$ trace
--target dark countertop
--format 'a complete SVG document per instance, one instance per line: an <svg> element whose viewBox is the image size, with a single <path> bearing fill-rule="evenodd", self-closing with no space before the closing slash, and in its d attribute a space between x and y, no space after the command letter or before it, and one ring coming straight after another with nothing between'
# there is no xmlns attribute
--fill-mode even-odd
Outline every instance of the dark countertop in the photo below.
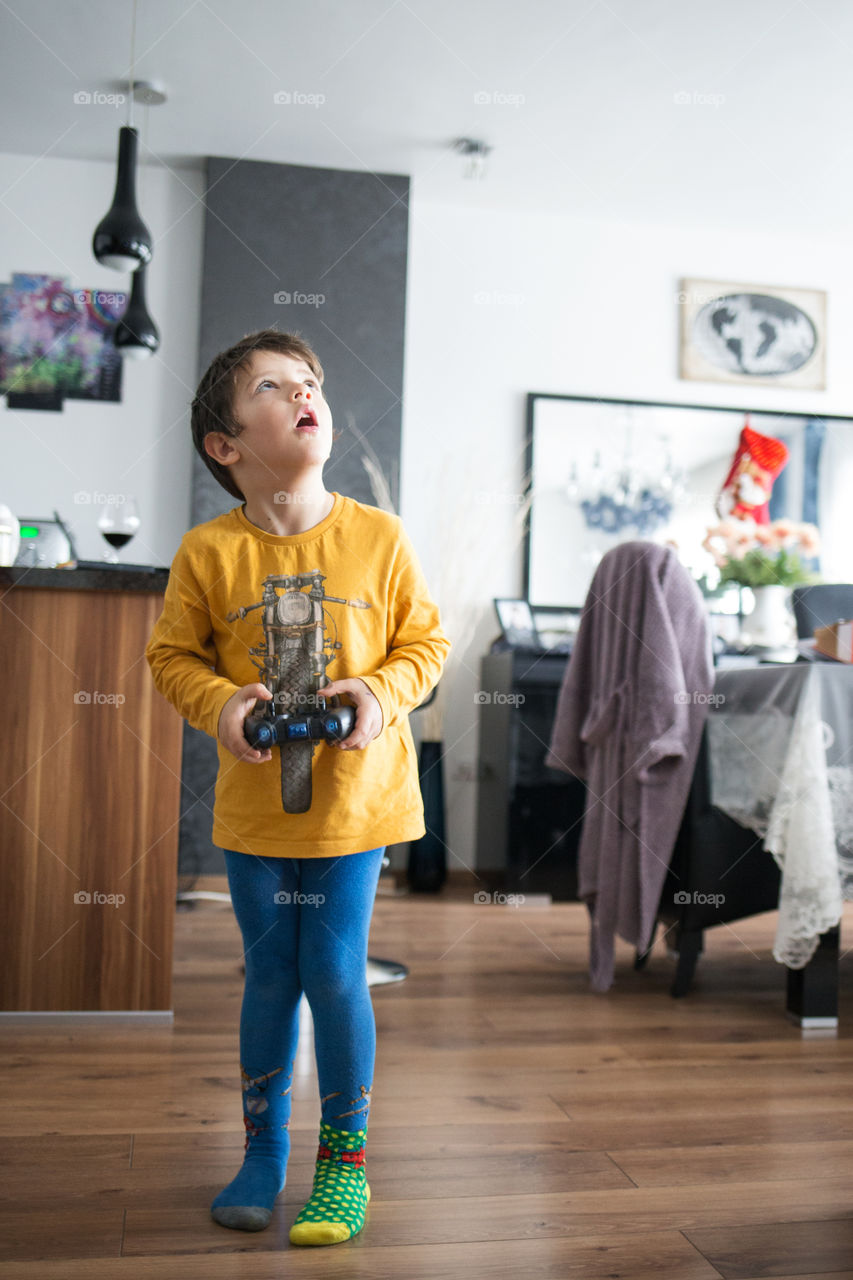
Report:
<svg viewBox="0 0 853 1280"><path fill-rule="evenodd" d="M164 592L169 574L168 567L127 565L101 566L85 561L73 569L49 568L37 568L25 566L0 567L0 588L19 587L114 591Z"/></svg>

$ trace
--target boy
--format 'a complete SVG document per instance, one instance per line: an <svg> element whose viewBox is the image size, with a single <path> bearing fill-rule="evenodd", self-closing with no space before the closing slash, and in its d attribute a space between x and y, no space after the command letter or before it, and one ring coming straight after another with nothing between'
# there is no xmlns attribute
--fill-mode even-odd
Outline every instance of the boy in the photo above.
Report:
<svg viewBox="0 0 853 1280"><path fill-rule="evenodd" d="M384 847L424 835L423 809L408 714L438 681L450 645L400 518L325 489L321 472L332 448L332 414L322 392L323 370L315 354L298 336L263 329L218 355L199 383L191 416L194 445L218 482L242 504L186 533L172 565L163 611L145 650L156 686L190 723L217 738L219 759L212 839L225 853L230 893L243 940L246 969L240 1038L246 1144L242 1169L210 1206L215 1221L234 1229L262 1230L286 1178L291 1089L302 993L312 1010L321 1103L320 1140L312 1194L290 1231L293 1244L333 1244L361 1230L369 1194L363 1163L375 1050L375 1026L365 970L370 918ZM324 698L341 694L356 707L352 734L339 742L255 749L244 737L245 717L275 696L278 711L296 711L320 689ZM301 812L285 809L287 770L308 760L310 803Z"/></svg>

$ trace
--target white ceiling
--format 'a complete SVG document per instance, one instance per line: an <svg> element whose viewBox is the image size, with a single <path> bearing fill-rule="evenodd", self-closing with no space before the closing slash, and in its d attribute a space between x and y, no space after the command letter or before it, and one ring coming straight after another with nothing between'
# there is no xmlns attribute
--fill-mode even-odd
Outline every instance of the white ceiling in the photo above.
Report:
<svg viewBox="0 0 853 1280"><path fill-rule="evenodd" d="M148 160L169 165L193 163L212 155L412 175L418 197L452 204L545 211L582 217L700 224L839 235L849 230L852 210L853 6L849 0L428 0L239 0L138 0L136 76L163 81L170 99L163 107L135 110ZM75 93L115 92L128 73L132 0L1 0L0 5L0 151L112 161L126 107L74 103ZM484 181L463 180L463 162L449 147L456 136L481 137L494 148ZM315 100L276 105L276 92L314 96Z"/></svg>

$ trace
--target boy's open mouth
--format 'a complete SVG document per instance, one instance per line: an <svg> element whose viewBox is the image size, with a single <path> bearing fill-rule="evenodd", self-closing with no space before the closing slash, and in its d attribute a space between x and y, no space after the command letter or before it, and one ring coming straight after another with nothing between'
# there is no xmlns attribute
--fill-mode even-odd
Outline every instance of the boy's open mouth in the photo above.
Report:
<svg viewBox="0 0 853 1280"><path fill-rule="evenodd" d="M302 413L296 424L296 429L316 429L318 425L317 417L313 409L308 409Z"/></svg>

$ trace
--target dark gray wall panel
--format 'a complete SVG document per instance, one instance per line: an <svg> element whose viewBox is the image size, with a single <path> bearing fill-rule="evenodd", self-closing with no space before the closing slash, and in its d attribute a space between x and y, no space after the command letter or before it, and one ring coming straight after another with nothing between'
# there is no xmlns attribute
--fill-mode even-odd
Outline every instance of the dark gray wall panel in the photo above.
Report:
<svg viewBox="0 0 853 1280"><path fill-rule="evenodd" d="M393 504L398 505L408 226L409 178L398 175L383 175L212 157L208 161L198 377L216 354L250 332L267 326L298 333L316 350L325 371L325 391L339 435L324 473L327 488L376 505L355 428L368 440L390 485ZM180 857L181 874L222 872L225 860L210 842L212 794L216 770L216 747L212 739L185 726ZM194 456L192 522L198 524L235 506L234 501ZM324 295L321 306L295 300L295 295ZM275 302L280 292L292 295L289 305Z"/></svg>
<svg viewBox="0 0 853 1280"><path fill-rule="evenodd" d="M396 505L398 501L407 250L409 178L210 157L208 161L199 377L214 356L247 333L267 326L298 333L316 350L326 374L325 391L340 433L325 472L326 486L370 504L375 501L350 422L367 438L380 459ZM196 457L193 516L195 524L235 505ZM278 293L324 296L322 305L275 303Z"/></svg>

